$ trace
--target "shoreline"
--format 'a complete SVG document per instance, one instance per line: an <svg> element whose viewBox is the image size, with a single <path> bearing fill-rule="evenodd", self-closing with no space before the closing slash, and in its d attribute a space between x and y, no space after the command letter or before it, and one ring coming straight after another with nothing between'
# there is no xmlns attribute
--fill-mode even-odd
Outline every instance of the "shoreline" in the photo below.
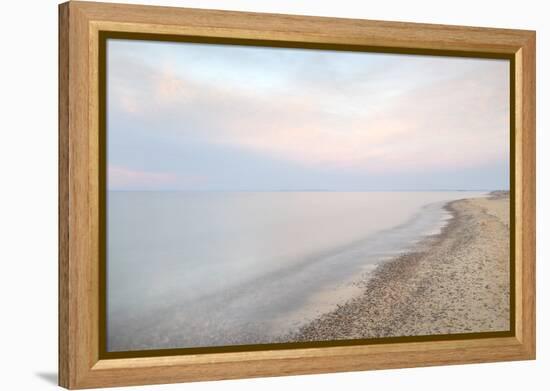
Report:
<svg viewBox="0 0 550 391"><path fill-rule="evenodd" d="M426 236L410 251L380 264L367 279L361 279L356 282L361 287L362 293L338 306L335 310L325 313L281 339L291 342L303 342L345 339L354 339L501 331L509 331L509 226L508 215L509 195L505 192L491 192L487 198L469 198L449 202L443 207L453 216L438 234Z"/></svg>

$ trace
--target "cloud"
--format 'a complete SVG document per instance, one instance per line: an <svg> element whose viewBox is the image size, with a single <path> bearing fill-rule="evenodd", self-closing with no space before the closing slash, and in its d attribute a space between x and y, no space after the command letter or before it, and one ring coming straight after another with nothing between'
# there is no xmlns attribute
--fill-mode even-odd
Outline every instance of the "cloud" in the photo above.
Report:
<svg viewBox="0 0 550 391"><path fill-rule="evenodd" d="M183 178L186 182L194 184L199 183L204 179L200 176L187 176L184 178L180 175L170 172L160 172L139 170L113 165L109 165L107 174L108 180L108 188L111 190L151 190L171 188L178 188L182 183Z"/></svg>
<svg viewBox="0 0 550 391"><path fill-rule="evenodd" d="M108 165L108 187L111 189L123 189L132 187L135 188L155 188L170 185L176 182L177 177L174 173L160 172L140 171L124 167Z"/></svg>
<svg viewBox="0 0 550 391"><path fill-rule="evenodd" d="M109 56L109 122L131 129L132 138L145 140L160 139L171 145L187 145L191 143L242 150L256 155L300 165L307 168L384 174L467 169L504 162L508 159L508 65L505 61L408 56L354 55L343 61L337 54L309 53L286 57L290 66L275 60L276 67L268 60L277 58L277 53L260 56L256 53L240 60L235 56L228 59L230 70L219 69L218 64L224 60L212 50L210 62L204 58L196 65L189 56L183 64L165 53L156 63L154 57L139 58L138 51L119 51ZM239 60L250 76L248 84L239 72ZM175 53L185 52L185 45L171 51Z"/></svg>

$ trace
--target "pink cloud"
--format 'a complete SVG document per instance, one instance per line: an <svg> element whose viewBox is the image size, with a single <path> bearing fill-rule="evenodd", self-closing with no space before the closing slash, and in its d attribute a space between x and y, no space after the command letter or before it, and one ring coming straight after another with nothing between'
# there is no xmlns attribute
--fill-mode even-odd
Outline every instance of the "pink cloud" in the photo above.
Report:
<svg viewBox="0 0 550 391"><path fill-rule="evenodd" d="M163 172L147 171L130 169L125 167L109 165L108 170L108 189L154 189L177 184L178 177L176 174L169 172Z"/></svg>
<svg viewBox="0 0 550 391"><path fill-rule="evenodd" d="M184 143L189 135L213 144L230 145L268 156L312 166L332 167L380 173L387 172L414 172L429 169L466 168L502 160L508 156L508 85L507 66L495 67L488 61L472 71L455 75L450 79L425 82L410 88L396 89L388 98L375 87L371 94L359 87L344 90L343 95L338 95L340 90L329 84L322 93L317 90L255 90L243 85L229 87L207 81L181 77L168 66L146 75L145 88L114 89L114 96L118 98L123 109L154 125L162 120L161 132L174 132ZM162 175L158 179L151 178L151 182L169 179ZM137 102L141 103L141 107L133 106Z"/></svg>

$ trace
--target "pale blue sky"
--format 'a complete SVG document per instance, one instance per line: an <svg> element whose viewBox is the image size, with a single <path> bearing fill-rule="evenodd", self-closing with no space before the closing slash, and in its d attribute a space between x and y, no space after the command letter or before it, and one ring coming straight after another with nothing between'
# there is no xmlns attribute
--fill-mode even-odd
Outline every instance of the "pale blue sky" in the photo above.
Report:
<svg viewBox="0 0 550 391"><path fill-rule="evenodd" d="M509 189L509 62L496 60L328 51L121 40L109 40L107 69L108 109L108 188L114 190L298 190L303 189L364 190Z"/></svg>

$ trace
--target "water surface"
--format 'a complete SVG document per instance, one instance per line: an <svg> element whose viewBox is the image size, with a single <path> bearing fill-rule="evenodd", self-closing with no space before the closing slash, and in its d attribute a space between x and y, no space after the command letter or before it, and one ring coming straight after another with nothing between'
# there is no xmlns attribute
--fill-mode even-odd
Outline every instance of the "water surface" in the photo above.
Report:
<svg viewBox="0 0 550 391"><path fill-rule="evenodd" d="M379 263L408 249L425 235L438 233L450 215L442 207L447 201L484 195L478 192L150 192L108 192L107 284L108 351L174 348L271 342L332 307L354 291L350 282L372 269Z"/></svg>

